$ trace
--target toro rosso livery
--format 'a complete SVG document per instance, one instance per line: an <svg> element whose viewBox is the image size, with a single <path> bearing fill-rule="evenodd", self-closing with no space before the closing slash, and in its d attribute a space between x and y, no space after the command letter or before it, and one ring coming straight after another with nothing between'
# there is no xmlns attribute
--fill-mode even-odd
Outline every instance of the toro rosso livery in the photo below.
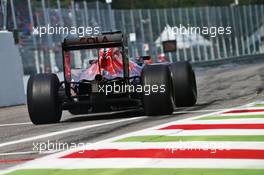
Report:
<svg viewBox="0 0 264 175"><path fill-rule="evenodd" d="M192 106L196 103L197 93L195 75L191 65L187 62L148 64L138 64L130 60L127 53L125 38L121 31L103 33L98 36L91 37L73 38L67 38L63 41L62 46L64 74L64 81L60 82L56 74L39 74L31 76L28 82L27 94L28 110L31 121L35 124L41 124L56 123L60 122L62 111L67 110L73 114L83 114L112 111L135 108L143 108L146 115L151 116L172 114L174 107L185 107ZM81 53L86 56L89 61L86 65L79 64L77 68L72 58L78 59L80 56L76 52ZM150 56L142 56L140 60L149 60Z"/></svg>

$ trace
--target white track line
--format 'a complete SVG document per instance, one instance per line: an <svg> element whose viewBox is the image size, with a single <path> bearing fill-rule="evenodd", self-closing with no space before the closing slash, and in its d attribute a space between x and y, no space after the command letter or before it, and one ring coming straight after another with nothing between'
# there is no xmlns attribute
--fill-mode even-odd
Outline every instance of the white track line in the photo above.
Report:
<svg viewBox="0 0 264 175"><path fill-rule="evenodd" d="M20 169L88 169L93 168L91 169L98 168L215 168L238 169L264 169L264 160L251 159L166 159L134 158L131 159L127 158L115 158L99 159L94 158L90 159L51 159L53 160L47 159L44 161L35 160L33 163L24 165L23 167L20 167Z"/></svg>
<svg viewBox="0 0 264 175"><path fill-rule="evenodd" d="M245 113L230 113L220 114L220 116L241 116L256 115L261 115L259 116L264 115L264 112L247 112Z"/></svg>
<svg viewBox="0 0 264 175"><path fill-rule="evenodd" d="M55 150L54 151L50 150L52 151L40 151L42 152L36 151L30 151L18 152L14 152L0 153L0 156L6 156L17 155L21 155L36 154L52 154L60 152Z"/></svg>
<svg viewBox="0 0 264 175"><path fill-rule="evenodd" d="M242 108L237 108L239 111L239 109L248 110L260 109L264 109L264 107L260 107L250 106L246 106Z"/></svg>
<svg viewBox="0 0 264 175"><path fill-rule="evenodd" d="M80 127L72 128L73 129L68 129L60 131L53 132L36 136L26 138L18 140L2 143L1 142L0 147L8 146L25 142L27 142L40 139L46 138L59 135L75 132L80 131L97 127L114 124L123 122L136 120L138 119L147 118L143 116L141 117L137 117L126 119L117 120L109 122L101 123L92 125L88 125Z"/></svg>
<svg viewBox="0 0 264 175"><path fill-rule="evenodd" d="M193 141L189 142L181 141L179 142L156 142L152 143L148 142L118 142L106 143L103 145L97 145L91 148L92 149L110 149L108 148L115 149L166 149L170 149L168 150L175 148L175 152L177 148L180 149L191 149L193 150L206 149L206 148L210 150L213 149L243 149L260 150L264 150L264 142L241 142L221 141L222 142L216 141ZM82 150L76 150L76 152L79 151L84 151ZM89 146L86 148L89 149Z"/></svg>
<svg viewBox="0 0 264 175"><path fill-rule="evenodd" d="M1 124L0 127L13 126L26 125L32 125L32 123L30 122L26 122L22 123L15 123L5 124Z"/></svg>
<svg viewBox="0 0 264 175"><path fill-rule="evenodd" d="M218 119L212 120L214 119L206 120L197 120L187 121L183 120L175 122L173 123L176 124L244 124L242 123L251 124L263 124L264 122L264 118L238 118L236 119ZM203 117L198 117L201 118Z"/></svg>
<svg viewBox="0 0 264 175"><path fill-rule="evenodd" d="M135 136L151 136L155 135L168 136L201 136L220 135L263 135L264 137L264 129L249 129L251 130L245 129L212 129L194 130L180 130L176 129L178 130L153 130L147 131L143 133L139 133L134 135Z"/></svg>
<svg viewBox="0 0 264 175"><path fill-rule="evenodd" d="M206 110L186 110L178 111L178 110L172 113L175 114L179 114L194 113L202 113L211 112L215 112L224 110L226 109L210 109Z"/></svg>
<svg viewBox="0 0 264 175"><path fill-rule="evenodd" d="M14 152L4 153L0 153L0 156L5 156L18 155L22 155L33 154L37 154L40 152L36 151L27 151L23 152Z"/></svg>

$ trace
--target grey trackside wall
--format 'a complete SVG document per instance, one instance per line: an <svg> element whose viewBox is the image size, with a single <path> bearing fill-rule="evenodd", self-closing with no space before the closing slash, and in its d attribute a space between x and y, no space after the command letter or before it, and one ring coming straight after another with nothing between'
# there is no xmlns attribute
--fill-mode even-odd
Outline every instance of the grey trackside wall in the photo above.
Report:
<svg viewBox="0 0 264 175"><path fill-rule="evenodd" d="M23 75L22 60L19 51L18 47L14 44L13 34L10 32L4 31L0 31L0 82L1 80L0 89L0 107L7 106L16 105L25 103L25 96L23 82Z"/></svg>

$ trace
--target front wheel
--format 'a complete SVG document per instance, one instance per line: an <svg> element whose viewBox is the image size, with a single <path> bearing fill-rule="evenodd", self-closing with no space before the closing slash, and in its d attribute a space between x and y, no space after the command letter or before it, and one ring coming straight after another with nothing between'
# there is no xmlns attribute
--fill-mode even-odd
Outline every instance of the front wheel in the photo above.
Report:
<svg viewBox="0 0 264 175"><path fill-rule="evenodd" d="M58 77L54 74L38 74L30 77L28 82L27 91L27 101L29 116L33 124L39 125L40 124L48 124L61 122L60 121L62 113L62 107L60 102L58 93L60 84Z"/></svg>

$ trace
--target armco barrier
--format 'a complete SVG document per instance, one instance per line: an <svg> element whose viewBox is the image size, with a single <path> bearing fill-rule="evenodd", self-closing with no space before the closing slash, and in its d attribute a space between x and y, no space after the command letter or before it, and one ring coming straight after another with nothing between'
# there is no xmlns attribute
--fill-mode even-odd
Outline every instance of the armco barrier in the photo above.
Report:
<svg viewBox="0 0 264 175"><path fill-rule="evenodd" d="M26 103L25 102L25 96L23 82L23 71L21 57L18 48L14 43L13 34L10 32L4 31L0 31L0 79L1 83L0 88L0 107L7 106L17 105Z"/></svg>

